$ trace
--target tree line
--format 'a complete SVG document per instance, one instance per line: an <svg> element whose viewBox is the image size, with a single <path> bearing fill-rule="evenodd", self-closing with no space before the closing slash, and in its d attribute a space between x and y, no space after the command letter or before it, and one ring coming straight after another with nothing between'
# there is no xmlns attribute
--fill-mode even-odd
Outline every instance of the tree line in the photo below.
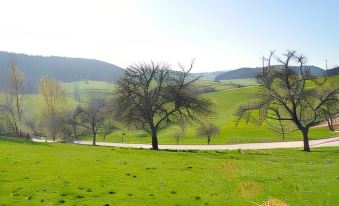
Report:
<svg viewBox="0 0 339 206"><path fill-rule="evenodd" d="M198 123L197 134L207 137L208 145L212 136L219 133L219 128L213 124L214 106L211 101L198 95L197 81L200 77L193 77L189 75L193 68L194 61L187 68L179 63L179 70L174 70L169 64L152 62L135 64L128 67L116 85L113 95L103 96L95 92L91 92L84 98L80 96L79 88L75 87L74 98L77 104L70 107L67 103L67 99L61 83L49 76L42 77L39 82L39 101L40 115L38 126L42 134L55 140L61 138L74 140L79 139L79 135L91 134L95 146L98 132L102 131L104 138L114 129L119 129L117 122L124 128L145 130L151 137L153 149L158 149L158 131L174 124L179 125L179 130L173 134L178 145L180 138L184 136L186 125L194 122ZM256 78L260 88L246 104L240 106L235 112L236 124L242 121L255 123L259 126L265 123L273 130L284 135L294 131L299 130L303 136L304 150L310 152L309 139L309 129L320 121L325 120L333 130L333 119L338 113L338 101L339 89L337 85L330 87L326 78L313 77L305 65L306 59L303 55L299 55L294 51L290 51L280 58L271 52L261 71ZM25 77L13 62L8 73L8 87L0 106L1 116L0 132L6 132L17 137L28 137L36 132L28 121L23 118L25 110L24 105L26 99L25 88ZM279 64L271 64L275 58ZM296 63L299 69L295 71Z"/></svg>

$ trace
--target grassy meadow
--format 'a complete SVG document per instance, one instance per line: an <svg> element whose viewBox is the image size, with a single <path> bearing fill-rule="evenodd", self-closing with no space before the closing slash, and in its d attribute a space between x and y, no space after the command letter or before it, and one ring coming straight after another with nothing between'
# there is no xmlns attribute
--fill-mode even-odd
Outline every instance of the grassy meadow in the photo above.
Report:
<svg viewBox="0 0 339 206"><path fill-rule="evenodd" d="M253 94L257 89L255 79L236 79L234 80L226 80L218 82L214 82L205 80L197 83L200 88L212 88L214 92L209 92L201 95L202 97L211 99L215 106L215 111L213 121L220 129L220 133L212 138L211 144L230 144L252 142L282 141L282 135L274 132L265 125L257 128L255 125L242 123L236 127L233 115L239 105L246 103L253 98ZM81 94L81 99L85 98L87 93L93 91L105 94L111 94L114 89L114 85L106 82L94 81L78 81L80 82L62 83L67 95L65 106L65 110L70 110L75 107L76 102L73 98L73 92L77 86ZM151 139L148 134L143 131L128 129L130 125L125 125L122 130L115 130L106 137L105 141L112 142L150 143ZM39 106L39 96L35 94L27 96L26 100L25 111L25 117L36 125L42 112ZM184 136L180 139L179 144L207 144L207 138L197 136L196 131L197 124L187 124ZM159 144L176 144L175 134L179 129L178 125L173 125L165 129L159 131ZM320 128L312 128L310 131L310 139L315 139L338 136L338 133L332 132L326 127ZM302 135L299 131L286 135L285 140L300 140ZM328 81L333 85L338 84L339 80L339 75L328 78ZM98 141L104 141L103 135L99 132L98 137ZM91 136L83 136L82 140L90 140ZM310 83L310 86L314 86L314 83ZM241 87L235 86L240 84ZM4 97L0 95L0 99Z"/></svg>
<svg viewBox="0 0 339 206"><path fill-rule="evenodd" d="M96 92L111 93L114 88L114 84L108 83L109 82L97 81L86 80L84 81L79 81L75 82L65 83L62 84L67 94L71 96L73 93L76 86L79 88L80 92L84 93L87 92L94 91Z"/></svg>
<svg viewBox="0 0 339 206"><path fill-rule="evenodd" d="M303 205L308 206L337 205L339 201L337 192L339 181L339 148L329 148L315 149L309 154L296 149L287 149L252 151L160 151L98 147L57 143L53 144L45 143L35 143L28 141L11 139L2 137L0 141L0 205L107 205L216 205L245 206L264 205L269 206Z"/></svg>

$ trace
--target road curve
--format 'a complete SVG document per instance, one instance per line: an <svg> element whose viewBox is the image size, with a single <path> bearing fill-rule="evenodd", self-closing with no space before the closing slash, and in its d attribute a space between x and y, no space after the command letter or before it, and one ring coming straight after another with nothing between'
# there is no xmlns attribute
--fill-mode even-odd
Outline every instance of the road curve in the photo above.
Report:
<svg viewBox="0 0 339 206"><path fill-rule="evenodd" d="M251 150L264 149L288 148L296 148L303 147L303 141L287 141L285 142L279 142L257 143L236 144L226 145L159 145L159 149L166 150L233 150L242 149L246 150L251 149ZM339 137L330 138L317 140L310 140L310 148L323 147L332 147L339 146ZM115 147L128 148L137 148L150 149L152 145L148 144L143 144L121 143L117 143L97 142L96 144L99 146ZM86 145L90 145L93 143L90 141L80 141L79 144Z"/></svg>

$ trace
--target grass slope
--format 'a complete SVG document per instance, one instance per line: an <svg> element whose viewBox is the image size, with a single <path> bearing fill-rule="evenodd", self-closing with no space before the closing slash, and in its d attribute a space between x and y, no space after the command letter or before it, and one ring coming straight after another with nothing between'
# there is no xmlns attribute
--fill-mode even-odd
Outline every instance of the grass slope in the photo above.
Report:
<svg viewBox="0 0 339 206"><path fill-rule="evenodd" d="M233 205L260 205L264 203L271 206L298 205L339 205L339 197L337 193L339 179L338 175L339 165L339 148L328 148L316 149L310 153L293 150L240 151L178 152L108 148L63 144L32 143L32 142L0 138L0 205L132 205Z"/></svg>
<svg viewBox="0 0 339 206"><path fill-rule="evenodd" d="M93 81L87 80L85 81L80 81L68 83L62 83L63 87L69 96L73 96L75 88L78 87L80 92L83 93L92 91L105 93L109 94L112 93L112 92L114 88L114 84L106 82L100 81Z"/></svg>

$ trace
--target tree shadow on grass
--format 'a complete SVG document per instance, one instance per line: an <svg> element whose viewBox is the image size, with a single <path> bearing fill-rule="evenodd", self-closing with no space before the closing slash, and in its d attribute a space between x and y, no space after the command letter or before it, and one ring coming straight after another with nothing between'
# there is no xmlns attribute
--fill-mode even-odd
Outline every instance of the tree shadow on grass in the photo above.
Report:
<svg viewBox="0 0 339 206"><path fill-rule="evenodd" d="M339 153L339 147L313 147L313 149L311 145L311 152L309 153L329 153L327 154ZM304 153L308 153L301 149L297 151L300 151L298 152Z"/></svg>
<svg viewBox="0 0 339 206"><path fill-rule="evenodd" d="M43 142L35 142L29 139L24 139L12 137L8 137L0 136L0 143L2 142L13 143L29 145L35 145L51 147L53 145Z"/></svg>

